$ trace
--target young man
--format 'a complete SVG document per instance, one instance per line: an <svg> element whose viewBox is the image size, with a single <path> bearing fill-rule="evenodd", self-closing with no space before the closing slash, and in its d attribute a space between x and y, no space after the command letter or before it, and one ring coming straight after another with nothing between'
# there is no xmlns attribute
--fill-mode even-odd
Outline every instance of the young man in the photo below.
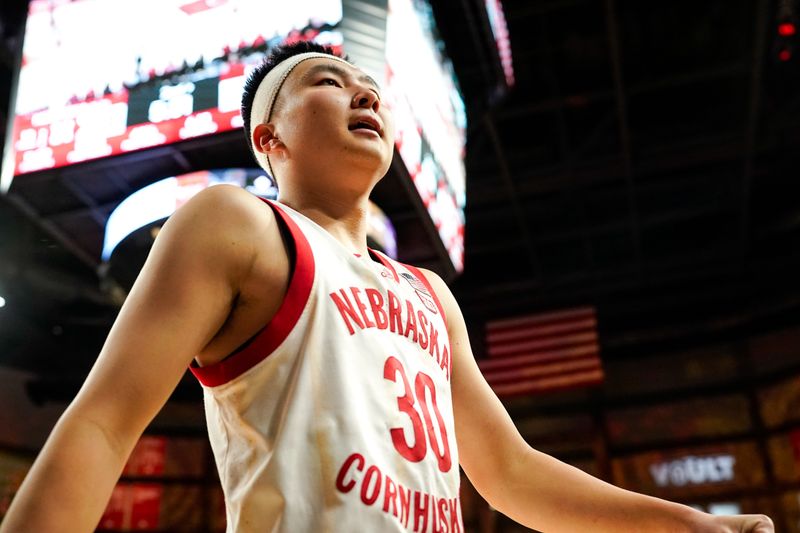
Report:
<svg viewBox="0 0 800 533"><path fill-rule="evenodd" d="M483 379L470 350L463 318L447 286L434 274L397 263L366 247L366 218L368 193L387 170L393 154L393 123L375 82L354 66L317 45L301 44L280 49L248 82L242 111L255 158L279 181L280 203L267 203L238 188L220 186L201 192L166 223L84 386L59 421L18 494L0 530L4 533L94 530L130 451L190 365L203 385L210 439L225 492L229 532L368 531L462 531L458 493L459 463L480 493L496 508L521 523L545 532L773 532L771 521L763 516L714 517L687 507L616 488L530 448L520 436L503 407Z"/></svg>

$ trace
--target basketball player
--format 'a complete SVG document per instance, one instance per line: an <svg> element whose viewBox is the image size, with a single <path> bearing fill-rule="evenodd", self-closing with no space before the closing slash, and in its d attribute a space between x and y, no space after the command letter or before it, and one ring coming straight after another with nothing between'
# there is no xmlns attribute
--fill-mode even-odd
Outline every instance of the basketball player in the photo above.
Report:
<svg viewBox="0 0 800 533"><path fill-rule="evenodd" d="M280 201L271 204L233 186L216 186L198 194L166 222L85 384L57 424L19 492L0 530L4 533L89 532L96 527L130 451L190 365L203 387L210 439L225 494L229 532L316 532L463 531L459 500L459 464L490 505L523 524L547 532L774 532L769 518L762 516L717 517L680 505L616 488L528 447L480 373L470 350L463 318L447 286L435 274L398 263L366 247L366 214L369 192L388 169L393 153L393 122L376 83L351 63L316 45L300 44L279 49L246 85L243 109L246 131L257 161L278 180Z"/></svg>

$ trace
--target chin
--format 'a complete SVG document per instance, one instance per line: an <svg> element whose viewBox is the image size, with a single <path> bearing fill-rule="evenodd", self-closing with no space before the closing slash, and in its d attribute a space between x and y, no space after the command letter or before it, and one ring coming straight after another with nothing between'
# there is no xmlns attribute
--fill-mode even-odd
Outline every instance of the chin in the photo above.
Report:
<svg viewBox="0 0 800 533"><path fill-rule="evenodd" d="M348 163L356 167L370 169L377 173L385 174L388 170L391 164L392 158L392 154L387 155L385 152L380 152L376 150L365 150L361 150L349 152ZM341 158L339 161L344 162Z"/></svg>

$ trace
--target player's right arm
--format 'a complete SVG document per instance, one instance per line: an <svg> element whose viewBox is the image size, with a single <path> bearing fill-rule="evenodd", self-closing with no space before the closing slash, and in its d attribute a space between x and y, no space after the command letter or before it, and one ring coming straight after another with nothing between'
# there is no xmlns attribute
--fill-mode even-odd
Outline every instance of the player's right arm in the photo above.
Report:
<svg viewBox="0 0 800 533"><path fill-rule="evenodd" d="M246 191L229 186L216 186L200 193L175 213L163 227L143 268L117 318L95 364L78 394L57 423L14 500L0 528L0 533L90 532L95 529L128 457L141 434L169 397L192 360L214 336L226 320L238 294L238 288L245 282L256 259L258 242L283 250L272 210ZM279 271L276 275L276 286L280 286Z"/></svg>

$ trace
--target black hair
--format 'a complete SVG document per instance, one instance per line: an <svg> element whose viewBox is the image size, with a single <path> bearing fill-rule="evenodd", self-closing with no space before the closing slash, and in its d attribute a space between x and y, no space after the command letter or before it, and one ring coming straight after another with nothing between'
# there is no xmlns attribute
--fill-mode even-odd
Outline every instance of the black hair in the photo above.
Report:
<svg viewBox="0 0 800 533"><path fill-rule="evenodd" d="M250 137L252 105L259 86L268 73L277 65L287 59L296 55L311 52L322 53L341 58L346 59L329 46L307 41L298 41L290 44L279 45L272 50L267 58L251 72L244 85L241 106L241 113L244 124L244 133L247 141L247 145L252 155L257 160Z"/></svg>

